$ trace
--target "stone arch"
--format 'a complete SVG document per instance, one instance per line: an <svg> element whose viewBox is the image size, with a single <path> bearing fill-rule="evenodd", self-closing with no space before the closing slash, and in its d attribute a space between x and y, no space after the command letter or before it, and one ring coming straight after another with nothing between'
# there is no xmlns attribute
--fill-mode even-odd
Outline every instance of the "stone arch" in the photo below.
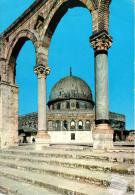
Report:
<svg viewBox="0 0 135 195"><path fill-rule="evenodd" d="M69 7L70 8L78 6L85 7L91 12L92 18L92 34L90 37L90 42L92 47L93 47L95 54L95 66L96 66L95 70L96 86L95 84L96 98L96 132L97 133L93 132L94 145L93 146L95 149L100 148L100 144L101 144L103 148L111 148L113 144L112 142L112 138L113 132L109 125L108 97L108 68L107 70L108 64L108 50L111 46L112 42L112 38L109 35L108 31L109 11L109 5L111 1L112 0L71 0L73 1L67 0L61 0L63 1L58 1L58 2L54 7L50 13L47 21L45 27L42 39L43 44L48 51L48 47L49 48L52 36L57 26L61 19L67 11ZM108 130L104 132L108 135L107 136L102 133L101 133L100 129L102 129L104 133L103 124L105 125L105 129L107 129ZM100 59L101 55L103 59L104 57L104 66L101 67L102 63ZM104 138L103 139L99 139L100 135ZM105 76L105 79L102 78ZM104 80L105 82L102 81Z"/></svg>
<svg viewBox="0 0 135 195"><path fill-rule="evenodd" d="M69 8L79 7L83 7L88 9L90 12L97 8L97 4L92 2L94 1L92 0L71 0L73 1L67 0L63 0L58 2L55 7L51 12L49 16L44 29L43 42L46 48L49 48L51 40L51 39L56 28L63 16L65 15Z"/></svg>
<svg viewBox="0 0 135 195"><path fill-rule="evenodd" d="M7 70L8 70L7 72L8 76L7 74L8 83L9 81L12 85L13 84L15 83L16 67L16 60L19 53L21 49L25 43L26 41L30 40L33 44L35 48L35 53L37 53L36 51L38 46L37 43L38 45L38 40L34 33L33 33L28 30L21 30L23 31L19 31L18 34L17 34L9 45L7 60ZM36 57L37 59L37 54Z"/></svg>
<svg viewBox="0 0 135 195"><path fill-rule="evenodd" d="M109 5L112 0L64 0L52 1L52 8L49 4L51 1L47 0L42 2L38 1L33 4L7 31L3 33L2 37L0 37L0 47L5 48L0 51L0 60L3 70L1 70L3 78L0 82L0 115L1 113L0 122L0 129L2 146L15 144L18 138L17 133L18 125L18 89L14 82L15 70L15 62L20 50L25 42L26 40L31 40L35 46L36 54L36 65L34 70L38 77L38 95L39 99L38 122L38 134L37 138L49 139L49 136L47 132L46 111L46 87L46 78L50 71L48 67L48 50L52 36L59 22L69 8L78 7L78 6L85 7L91 12L92 18L92 36L90 37L90 41L95 53L95 78L96 86L95 84L96 98L96 110L95 127L91 130L93 131L94 149L102 149L113 148L112 138L113 132L109 125L108 95L108 49L111 47L112 39L108 32L109 10ZM33 12L39 14L39 7L42 7L47 14L43 14L43 18L39 16L39 24L40 28L35 29L33 25L34 17ZM77 121L70 120L70 129L73 123L74 131L77 126ZM1 38L7 46L3 47L1 42ZM5 56L1 58L1 53L5 53ZM22 31L18 29L23 29ZM2 82L7 81L9 82Z"/></svg>

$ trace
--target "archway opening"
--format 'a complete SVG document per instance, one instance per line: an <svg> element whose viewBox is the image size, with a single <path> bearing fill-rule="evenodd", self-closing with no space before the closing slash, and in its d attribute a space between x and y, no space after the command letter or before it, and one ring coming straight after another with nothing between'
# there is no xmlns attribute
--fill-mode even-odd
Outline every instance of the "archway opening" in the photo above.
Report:
<svg viewBox="0 0 135 195"><path fill-rule="evenodd" d="M19 114L22 115L37 111L37 78L33 70L34 67L36 63L35 48L33 44L29 39L26 43L25 41L25 43L20 51L16 60L16 83L19 88Z"/></svg>
<svg viewBox="0 0 135 195"><path fill-rule="evenodd" d="M15 114L18 119L18 128L19 142L20 140L22 141L18 143L28 142L29 141L22 138L26 137L30 138L29 137L34 134L35 135L37 127L37 117L34 113L33 117L32 117L27 114L32 113L37 111L37 79L35 74L34 73L33 68L36 62L35 51L35 47L30 39L26 38L27 37L23 37L18 40L13 49L9 61L9 72L8 79L10 84L19 88L17 98L18 98L18 102L16 102L16 109L18 106L18 118L16 114ZM29 118L30 119L25 120L26 117L19 117L22 116L26 115L26 113Z"/></svg>
<svg viewBox="0 0 135 195"><path fill-rule="evenodd" d="M46 35L49 41L48 45L49 49L48 56L48 63L51 70L50 76L47 77L48 82L47 83L47 92L48 96L49 96L51 88L53 87L55 83L63 77L70 75L70 67L72 67L72 72L73 76L78 76L86 81L91 87L94 93L94 64L93 66L94 59L93 54L93 50L90 46L89 38L92 33L92 25L91 16L89 10L79 1L73 1L73 4L66 4L62 5L64 9L59 8L52 19L47 30ZM47 99L48 102L49 97ZM46 40L45 41L47 44Z"/></svg>

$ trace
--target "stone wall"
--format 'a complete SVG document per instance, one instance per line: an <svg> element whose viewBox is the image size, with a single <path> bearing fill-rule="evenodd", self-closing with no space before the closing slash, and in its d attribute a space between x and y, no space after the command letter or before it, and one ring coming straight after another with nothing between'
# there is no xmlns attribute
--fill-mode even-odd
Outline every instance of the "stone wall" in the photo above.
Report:
<svg viewBox="0 0 135 195"><path fill-rule="evenodd" d="M69 122L69 124L71 120L75 120L77 122L80 120L85 121L89 120L90 121L92 125L94 125L95 117L94 111L81 111L77 112L73 111L48 111L47 114L47 121L51 121L55 122L59 120L60 121L65 121L65 120ZM29 127L33 127L33 128L37 129L38 117L36 111L35 113L31 113L23 116L19 116L19 129L20 129L25 126ZM121 130L123 129L124 131L125 127L125 116L121 114L109 112L111 113L109 114L111 126L115 129ZM54 130L56 129L50 128L47 130ZM76 130L78 130L77 128Z"/></svg>

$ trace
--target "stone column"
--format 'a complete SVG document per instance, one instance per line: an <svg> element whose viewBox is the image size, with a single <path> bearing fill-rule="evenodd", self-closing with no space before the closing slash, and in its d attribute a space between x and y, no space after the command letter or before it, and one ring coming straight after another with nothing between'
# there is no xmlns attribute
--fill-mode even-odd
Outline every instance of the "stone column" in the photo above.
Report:
<svg viewBox="0 0 135 195"><path fill-rule="evenodd" d="M95 110L96 112L95 129L93 132L93 142L94 140L93 148L96 149L109 149L113 147L113 132L109 124L109 118L108 89L108 51L109 47L111 47L112 40L111 38L106 31L105 31L92 36L91 35L90 41L95 53L95 98L96 106Z"/></svg>
<svg viewBox="0 0 135 195"><path fill-rule="evenodd" d="M49 73L50 73L50 69L49 68L42 65L37 65L34 69L34 71L38 78L38 131L37 135L36 142L43 143L47 143L48 145L50 138L50 137L47 130L47 119L46 102L46 78Z"/></svg>

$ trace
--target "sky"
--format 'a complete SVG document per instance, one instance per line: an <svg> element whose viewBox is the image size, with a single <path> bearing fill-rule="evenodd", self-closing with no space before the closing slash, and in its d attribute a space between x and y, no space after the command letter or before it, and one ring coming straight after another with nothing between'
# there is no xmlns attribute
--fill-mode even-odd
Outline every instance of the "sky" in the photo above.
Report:
<svg viewBox="0 0 135 195"><path fill-rule="evenodd" d="M109 51L108 59L109 58L109 100L109 111L116 112L126 115L126 129L134 129L134 96L133 92L134 84L134 55L133 28L134 24L133 5L133 0L122 0L118 2L118 0L112 0L110 7L110 17L109 30L110 34L113 38L113 43ZM47 79L47 100L48 100L51 89L55 83L63 77L68 76L70 72L70 67L72 67L73 75L78 76L85 80L89 85L93 94L93 98L95 98L94 87L94 53L89 42L89 38L92 34L92 25L90 12L86 9L77 7L68 10L68 11L61 20L54 32L49 50L49 58L48 62L51 72ZM21 50L17 59L17 66L16 68L17 72L16 81L19 88L19 114L24 115L24 114L37 111L37 78L33 71L36 61L35 50L32 41L26 42ZM0 34L35 1L33 0L0 0Z"/></svg>

